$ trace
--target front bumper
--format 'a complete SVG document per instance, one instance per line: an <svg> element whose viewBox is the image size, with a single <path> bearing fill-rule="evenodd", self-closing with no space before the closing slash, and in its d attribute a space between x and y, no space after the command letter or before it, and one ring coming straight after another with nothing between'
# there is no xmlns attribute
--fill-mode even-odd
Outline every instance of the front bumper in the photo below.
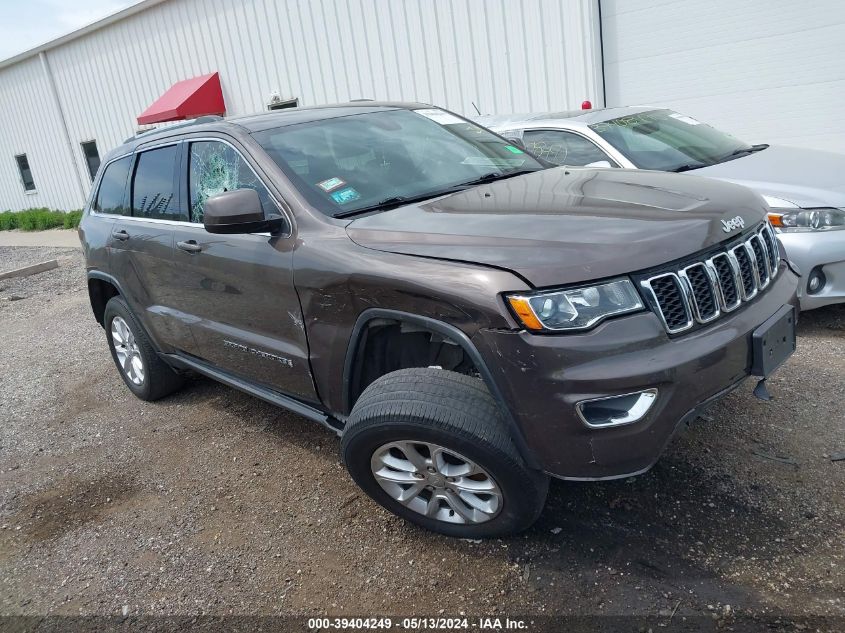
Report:
<svg viewBox="0 0 845 633"><path fill-rule="evenodd" d="M796 288L798 277L783 263L773 285L748 305L699 330L670 338L654 313L645 312L606 322L587 334L543 335L497 330L480 330L472 340L486 361L525 438L527 446L547 473L567 479L606 479L642 473L655 463L681 422L692 418L704 405L730 391L749 375L751 366L751 337L754 330L787 303L797 307ZM658 398L642 421L626 426L594 429L586 426L576 413L576 403L588 399L633 392L657 387Z"/></svg>
<svg viewBox="0 0 845 633"><path fill-rule="evenodd" d="M783 245L789 259L797 264L802 274L801 286L799 292L801 310L808 310L831 304L845 302L845 229L825 232L781 233L776 235ZM827 282L821 290L813 294L808 293L807 284L811 271L820 266Z"/></svg>

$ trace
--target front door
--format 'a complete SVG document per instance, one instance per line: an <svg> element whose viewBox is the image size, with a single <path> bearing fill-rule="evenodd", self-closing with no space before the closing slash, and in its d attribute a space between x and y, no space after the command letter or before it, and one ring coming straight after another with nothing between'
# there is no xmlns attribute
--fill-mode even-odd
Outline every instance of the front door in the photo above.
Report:
<svg viewBox="0 0 845 633"><path fill-rule="evenodd" d="M265 213L280 213L272 196L251 165L234 145L222 140L186 141L182 173L185 178L190 224L174 227L173 273L178 276L179 304L198 344L197 356L223 370L301 399L316 402L317 398L310 370L307 341L298 298L294 286L292 266L294 240L289 235L291 226L279 236L264 234L218 235L206 232L202 224L204 202L210 195L242 188L253 188L259 193Z"/></svg>

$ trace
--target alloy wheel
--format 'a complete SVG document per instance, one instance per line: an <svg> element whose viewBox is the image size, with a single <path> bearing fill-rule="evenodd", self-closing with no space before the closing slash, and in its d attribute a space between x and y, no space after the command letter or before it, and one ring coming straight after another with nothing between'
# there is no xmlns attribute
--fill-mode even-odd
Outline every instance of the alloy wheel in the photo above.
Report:
<svg viewBox="0 0 845 633"><path fill-rule="evenodd" d="M138 345L134 335L125 320L119 316L115 316L111 324L111 335L118 363L125 375L132 384L139 386L143 383L145 376L145 369Z"/></svg>
<svg viewBox="0 0 845 633"><path fill-rule="evenodd" d="M459 453L433 443L413 441L401 441L384 444L373 453L371 460L372 473L380 487L394 499L419 514L445 522L463 524L476 524L488 521L496 516L501 509L503 498L501 490L496 482L483 468Z"/></svg>

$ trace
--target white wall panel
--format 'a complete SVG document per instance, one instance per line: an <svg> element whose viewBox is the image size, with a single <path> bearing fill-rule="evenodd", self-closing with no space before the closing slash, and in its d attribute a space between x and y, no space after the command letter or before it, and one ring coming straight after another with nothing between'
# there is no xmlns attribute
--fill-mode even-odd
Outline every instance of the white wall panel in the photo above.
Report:
<svg viewBox="0 0 845 633"><path fill-rule="evenodd" d="M845 120L840 115L845 96L845 5L841 0L816 0L810 3L781 0L601 0L608 105L658 104L677 109L750 141L795 145L845 152Z"/></svg>
<svg viewBox="0 0 845 633"><path fill-rule="evenodd" d="M47 207L65 209L81 207L80 185L71 160L47 79L39 58L35 56L8 68L0 71L0 211L11 209L16 210L34 207ZM25 193L15 159L17 154L26 154L36 188L35 192Z"/></svg>
<svg viewBox="0 0 845 633"><path fill-rule="evenodd" d="M137 130L136 116L176 81L218 70L230 116L263 110L274 90L284 98L299 97L301 106L363 98L426 101L472 116L475 103L484 114L577 107L585 97L601 103L601 73L598 55L597 0L167 0L46 50L67 123L76 165L71 165L55 112L41 95L46 84L36 56L0 69L0 97L5 117L0 132L0 209L34 206L80 207L82 202L79 186L72 180L74 168L87 179L80 142L95 139L102 156ZM11 150L28 153L40 193L24 197L13 161Z"/></svg>

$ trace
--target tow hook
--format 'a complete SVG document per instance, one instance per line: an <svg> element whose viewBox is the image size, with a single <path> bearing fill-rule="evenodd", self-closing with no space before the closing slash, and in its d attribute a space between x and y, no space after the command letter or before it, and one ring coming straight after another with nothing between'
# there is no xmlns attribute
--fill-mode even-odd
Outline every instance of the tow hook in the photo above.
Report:
<svg viewBox="0 0 845 633"><path fill-rule="evenodd" d="M766 378L762 378L757 384L753 391L753 395L759 399L765 401L771 401L774 399L768 391L766 384Z"/></svg>

